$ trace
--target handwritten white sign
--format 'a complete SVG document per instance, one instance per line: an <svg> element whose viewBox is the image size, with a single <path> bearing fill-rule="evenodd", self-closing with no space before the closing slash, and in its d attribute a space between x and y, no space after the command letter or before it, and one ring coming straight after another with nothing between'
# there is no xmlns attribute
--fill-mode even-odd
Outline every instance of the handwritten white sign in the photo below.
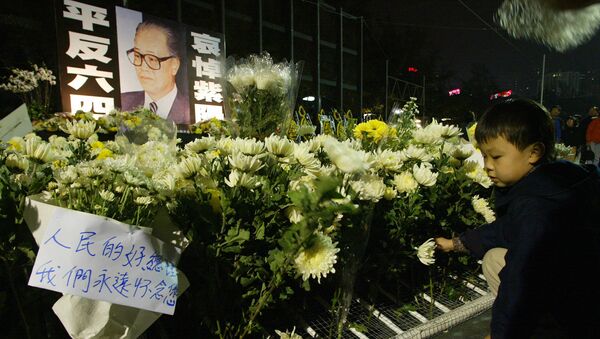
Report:
<svg viewBox="0 0 600 339"><path fill-rule="evenodd" d="M172 315L174 311L178 292L178 285L176 264L181 254L181 250L150 235L138 228L103 217L71 210L60 209L55 212L53 219L48 225L29 280L29 285L97 300L101 300Z"/></svg>

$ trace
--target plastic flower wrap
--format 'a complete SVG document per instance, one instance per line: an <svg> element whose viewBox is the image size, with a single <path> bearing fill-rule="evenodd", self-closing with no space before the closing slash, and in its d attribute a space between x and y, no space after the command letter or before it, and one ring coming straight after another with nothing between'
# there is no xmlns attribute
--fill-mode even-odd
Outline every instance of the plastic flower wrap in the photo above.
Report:
<svg viewBox="0 0 600 339"><path fill-rule="evenodd" d="M275 64L267 52L259 55L252 55L248 58L240 60L227 70L227 80L226 103L225 107L227 114L238 126L240 137L256 137L261 139L273 133L280 135L285 135L293 112L301 70L301 63L282 62ZM227 63L233 63L232 58Z"/></svg>

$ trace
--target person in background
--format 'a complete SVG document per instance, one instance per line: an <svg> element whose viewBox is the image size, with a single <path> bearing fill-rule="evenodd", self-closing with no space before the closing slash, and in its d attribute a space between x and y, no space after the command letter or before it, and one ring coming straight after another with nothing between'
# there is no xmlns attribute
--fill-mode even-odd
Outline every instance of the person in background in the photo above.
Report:
<svg viewBox="0 0 600 339"><path fill-rule="evenodd" d="M596 117L592 118L586 130L586 142L590 149L594 153L594 158L592 162L595 165L600 166L600 118Z"/></svg>
<svg viewBox="0 0 600 339"><path fill-rule="evenodd" d="M562 135L563 143L564 144L572 149L573 158L568 160L575 161L575 156L578 152L577 148L583 143L580 137L578 125L578 121L576 117L570 114L565 121L565 125L563 129Z"/></svg>
<svg viewBox="0 0 600 339"><path fill-rule="evenodd" d="M580 142L579 149L579 162L582 164L589 163L591 164L594 158L593 153L589 147L586 142L586 136L587 128L592 120L598 115L598 108L595 106L593 106L588 109L587 115L580 119L579 126L578 125Z"/></svg>
<svg viewBox="0 0 600 339"><path fill-rule="evenodd" d="M556 105L551 108L550 114L552 118L554 126L554 130L555 140L556 143L562 142L562 138L563 122L561 116L561 107L558 105Z"/></svg>
<svg viewBox="0 0 600 339"><path fill-rule="evenodd" d="M121 110L128 110L134 109L140 106L151 110L163 118L173 121L178 124L189 124L190 116L189 99L185 92L177 87L177 74L182 67L180 43L178 37L178 33L174 28L159 20L149 19L142 22L137 26L134 41L134 46L126 52L129 60L135 68L137 77L144 91L127 92L121 94Z"/></svg>
<svg viewBox="0 0 600 339"><path fill-rule="evenodd" d="M485 169L495 185L494 191L496 220L452 238L439 237L435 238L438 249L445 252L454 251L468 252L475 257L483 259L482 270L491 290L497 296L492 306L491 338L497 339L566 337L565 338L597 338L597 322L600 317L600 289L596 288L589 275L600 266L600 170L594 166L582 166L566 161L553 161L554 141L553 121L544 107L529 99L510 99L490 107L478 121L475 136L484 158Z"/></svg>

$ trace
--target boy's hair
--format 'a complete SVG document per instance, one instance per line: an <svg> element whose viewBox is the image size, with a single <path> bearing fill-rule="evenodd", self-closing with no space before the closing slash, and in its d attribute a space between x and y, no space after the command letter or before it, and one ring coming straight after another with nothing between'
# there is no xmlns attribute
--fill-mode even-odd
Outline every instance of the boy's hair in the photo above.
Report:
<svg viewBox="0 0 600 339"><path fill-rule="evenodd" d="M486 110L479 120L475 132L475 138L478 143L484 143L489 140L498 137L503 137L521 151L532 144L539 143L543 144L544 148L544 153L539 162L545 162L553 159L554 155L555 142L554 135L554 125L551 117L547 110L540 104L530 99L518 98L520 99L509 99L495 104Z"/></svg>

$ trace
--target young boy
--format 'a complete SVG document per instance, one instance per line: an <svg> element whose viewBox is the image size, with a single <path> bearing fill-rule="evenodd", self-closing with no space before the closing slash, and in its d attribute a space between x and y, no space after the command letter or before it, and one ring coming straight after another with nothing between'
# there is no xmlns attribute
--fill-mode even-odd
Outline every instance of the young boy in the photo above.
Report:
<svg viewBox="0 0 600 339"><path fill-rule="evenodd" d="M600 173L595 166L584 167L563 161L553 161L554 139L553 122L548 112L538 104L528 99L510 99L493 106L484 113L477 125L475 136L484 158L485 169L495 185L495 197L496 221L468 231L453 239L436 238L437 247L443 251L466 251L478 258L483 258L483 272L493 293L497 296L492 309L491 338L556 338L559 333L566 338L598 338L600 334L600 286L589 276L600 268Z"/></svg>

